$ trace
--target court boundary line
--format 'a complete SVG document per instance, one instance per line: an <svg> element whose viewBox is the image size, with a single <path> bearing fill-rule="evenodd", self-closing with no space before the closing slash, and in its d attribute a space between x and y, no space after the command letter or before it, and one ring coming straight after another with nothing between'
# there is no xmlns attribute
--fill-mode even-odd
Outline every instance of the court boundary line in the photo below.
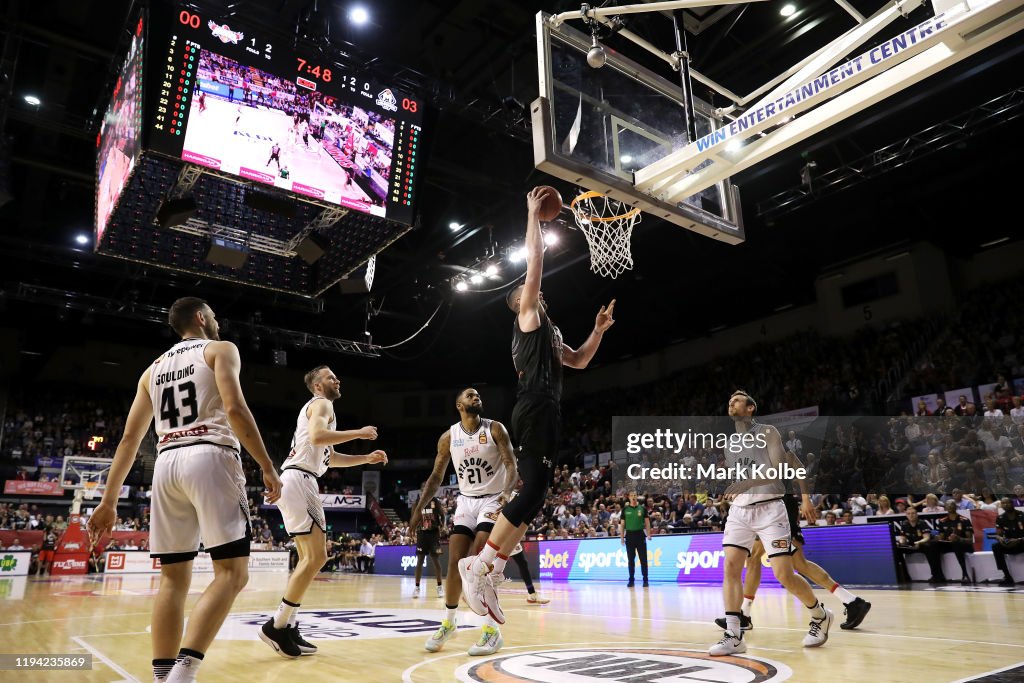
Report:
<svg viewBox="0 0 1024 683"><path fill-rule="evenodd" d="M941 638L929 636L911 636L900 634L855 630L863 636L872 636L892 638L901 638L915 640L930 640L955 643L960 643L1019 648L1024 649L1024 645L1018 644L1002 643L951 638ZM688 620L665 618L642 617L628 616L629 620L668 622L703 625L707 625L712 622L700 620ZM803 628L758 626L759 630L771 630L805 632ZM572 612L565 612L546 610L546 613L577 617L590 617L594 616ZM503 610L507 612L532 612L534 611L518 608Z"/></svg>
<svg viewBox="0 0 1024 683"><path fill-rule="evenodd" d="M105 619L109 617L130 616L151 615L152 610L144 612L109 614L98 615L93 614L73 616L73 615L61 618L25 621L5 623L0 623L0 627L11 626L20 626L26 624L58 622L68 621L74 619Z"/></svg>
<svg viewBox="0 0 1024 683"><path fill-rule="evenodd" d="M967 683L970 681L975 681L985 676L1011 670L1018 667L1024 666L1024 661L1022 661L1002 668L973 675L968 678L963 678L951 683Z"/></svg>
<svg viewBox="0 0 1024 683"><path fill-rule="evenodd" d="M138 679L130 674L123 668L96 648L90 645L83 640L83 636L71 636L72 640L85 649L102 662L112 670L120 675L126 680L132 683L141 683Z"/></svg>

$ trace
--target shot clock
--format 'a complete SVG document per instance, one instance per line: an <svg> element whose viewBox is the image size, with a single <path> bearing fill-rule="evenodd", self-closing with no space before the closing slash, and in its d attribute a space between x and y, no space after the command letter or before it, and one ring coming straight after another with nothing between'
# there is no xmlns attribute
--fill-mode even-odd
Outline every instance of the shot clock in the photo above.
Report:
<svg viewBox="0 0 1024 683"><path fill-rule="evenodd" d="M419 99L332 62L308 56L270 36L259 35L235 17L227 19L190 8L153 3L149 15L147 96L145 118L147 148L157 153L340 206L408 224L412 224L418 161L421 157L423 104Z"/></svg>

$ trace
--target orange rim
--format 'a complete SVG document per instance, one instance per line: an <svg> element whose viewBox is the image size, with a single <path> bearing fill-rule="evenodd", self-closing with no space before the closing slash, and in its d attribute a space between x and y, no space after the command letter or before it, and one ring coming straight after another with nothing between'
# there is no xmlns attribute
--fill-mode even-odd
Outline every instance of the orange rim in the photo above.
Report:
<svg viewBox="0 0 1024 683"><path fill-rule="evenodd" d="M574 198L570 204L570 209L574 211L579 218L592 222L608 222L630 218L635 216L640 213L639 207L634 207L625 213L618 215L609 217L593 216L587 214L576 208L576 204L582 200L602 197L606 196L602 194L594 191L587 191Z"/></svg>

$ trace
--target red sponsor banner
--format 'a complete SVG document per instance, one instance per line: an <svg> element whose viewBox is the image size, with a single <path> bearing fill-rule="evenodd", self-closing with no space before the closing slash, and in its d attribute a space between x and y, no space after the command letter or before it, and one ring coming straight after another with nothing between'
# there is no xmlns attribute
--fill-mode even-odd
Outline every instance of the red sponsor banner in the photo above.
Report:
<svg viewBox="0 0 1024 683"><path fill-rule="evenodd" d="M53 496L60 496L64 494L64 490L59 482L25 481L16 480L6 480L4 488L4 494L38 495Z"/></svg>
<svg viewBox="0 0 1024 683"><path fill-rule="evenodd" d="M89 551L84 552L68 553L58 553L52 563L50 569L51 575L83 575L87 573L88 565Z"/></svg>
<svg viewBox="0 0 1024 683"><path fill-rule="evenodd" d="M84 525L84 521L80 515L70 515L67 528L59 539L51 569L52 575L70 575L87 573L89 555L91 547Z"/></svg>

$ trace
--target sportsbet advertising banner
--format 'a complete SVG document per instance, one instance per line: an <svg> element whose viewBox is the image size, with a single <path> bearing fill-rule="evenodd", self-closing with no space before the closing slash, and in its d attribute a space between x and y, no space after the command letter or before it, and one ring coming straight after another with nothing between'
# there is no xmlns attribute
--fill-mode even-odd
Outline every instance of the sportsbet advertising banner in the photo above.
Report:
<svg viewBox="0 0 1024 683"><path fill-rule="evenodd" d="M809 559L821 565L839 582L850 584L896 584L896 578L891 536L887 523L855 526L805 529L804 534L807 541L805 552ZM558 541L543 541L539 543L539 579L544 580L603 580L622 581L628 578L627 558L625 548L618 538ZM654 536L647 546L650 580L660 582L721 582L724 568L721 532L685 535ZM762 583L778 585L770 569L762 573ZM640 569L637 565L636 578L640 579Z"/></svg>
<svg viewBox="0 0 1024 683"><path fill-rule="evenodd" d="M887 523L833 527L804 528L806 557L824 567L838 582L853 585L893 585L897 583L891 534ZM628 576L625 548L618 538L538 542L523 544L533 577L543 580L594 580L625 581ZM655 536L648 544L649 574L651 581L680 583L695 582L721 583L724 569L721 532L699 534ZM378 546L376 550L375 574L413 575L416 561L415 546ZM770 569L766 568L762 575L762 583L778 585ZM519 575L515 563L509 561L504 574L514 578ZM447 567L447 546L442 544L441 566ZM428 561L424 568L424 577L434 573ZM642 576L638 565L635 578Z"/></svg>

